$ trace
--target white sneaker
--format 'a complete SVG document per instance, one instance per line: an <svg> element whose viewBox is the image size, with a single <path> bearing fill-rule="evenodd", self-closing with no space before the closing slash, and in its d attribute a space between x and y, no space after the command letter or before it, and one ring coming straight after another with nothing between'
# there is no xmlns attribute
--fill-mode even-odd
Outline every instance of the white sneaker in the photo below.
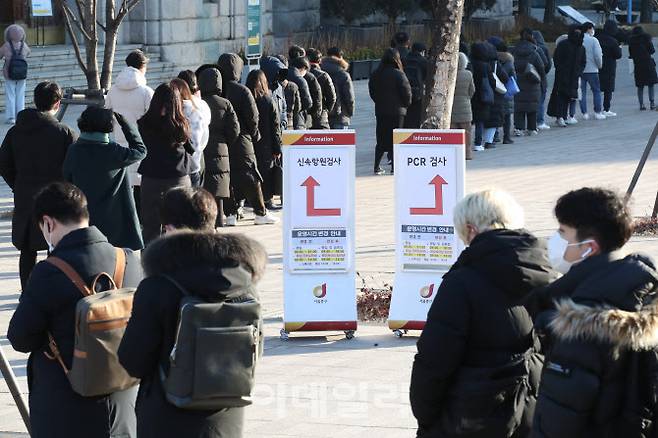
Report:
<svg viewBox="0 0 658 438"><path fill-rule="evenodd" d="M537 130L529 130L527 135L530 136L535 136L539 134L539 131Z"/></svg>
<svg viewBox="0 0 658 438"><path fill-rule="evenodd" d="M556 122L556 125L559 127L566 127L568 126L564 119L562 118L558 118Z"/></svg>
<svg viewBox="0 0 658 438"><path fill-rule="evenodd" d="M525 134L524 132L518 129L515 129L514 132L514 136L519 137L524 136Z"/></svg>
<svg viewBox="0 0 658 438"><path fill-rule="evenodd" d="M616 117L617 115L617 113L610 111L603 111L603 115L605 115L607 117Z"/></svg>
<svg viewBox="0 0 658 438"><path fill-rule="evenodd" d="M485 149L483 145L476 145L474 146L473 146L472 150L478 152L484 151Z"/></svg>
<svg viewBox="0 0 658 438"><path fill-rule="evenodd" d="M237 216L235 215L230 215L225 217L225 226L229 227L233 227L237 225Z"/></svg>
<svg viewBox="0 0 658 438"><path fill-rule="evenodd" d="M568 125L574 125L578 123L578 120L574 117L570 117L564 122Z"/></svg>
<svg viewBox="0 0 658 438"><path fill-rule="evenodd" d="M275 224L279 222L279 219L268 212L263 216L256 216L255 219L255 225L264 225Z"/></svg>
<svg viewBox="0 0 658 438"><path fill-rule="evenodd" d="M583 120L590 120L590 115L587 113L583 114L582 115Z"/></svg>
<svg viewBox="0 0 658 438"><path fill-rule="evenodd" d="M605 120L607 116L602 113L595 113L594 116L595 119L598 120Z"/></svg>
<svg viewBox="0 0 658 438"><path fill-rule="evenodd" d="M550 130L551 128L548 124L544 123L543 123L538 126L537 127L538 130Z"/></svg>

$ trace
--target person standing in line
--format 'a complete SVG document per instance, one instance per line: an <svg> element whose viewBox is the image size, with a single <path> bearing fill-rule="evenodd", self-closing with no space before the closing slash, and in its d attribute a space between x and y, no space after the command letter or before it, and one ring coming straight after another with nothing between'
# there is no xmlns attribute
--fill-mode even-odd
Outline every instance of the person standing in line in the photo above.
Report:
<svg viewBox="0 0 658 438"><path fill-rule="evenodd" d="M409 81L412 91L412 103L407 111L404 127L410 129L420 129L421 123L423 100L425 93L425 82L429 73L429 66L426 57L426 48L424 44L420 43L413 43L411 51L403 61L404 71Z"/></svg>
<svg viewBox="0 0 658 438"><path fill-rule="evenodd" d="M231 197L230 186L230 171L229 146L236 142L240 132L240 128L237 116L230 102L222 96L222 78L219 70L213 68L204 70L200 75L199 82L202 97L211 110L211 119L209 127L209 141L204 151L205 165L205 173L202 187L212 194L216 201L218 210L216 227L224 227L223 203Z"/></svg>
<svg viewBox="0 0 658 438"><path fill-rule="evenodd" d="M545 122L546 108L546 103L548 84L547 76L553 65L550 53L545 43L544 35L539 30L533 30L532 34L536 42L538 50L545 68L545 74L541 86L542 94L541 92L540 103L537 113L537 130L549 130L550 126Z"/></svg>
<svg viewBox="0 0 658 438"><path fill-rule="evenodd" d="M504 93L500 93L494 90L494 101L489 114L489 118L485 121L484 125L488 133L492 128L494 131L494 137L492 138L489 133L484 144L485 149L491 149L496 148L495 143L496 142L495 135L501 127L505 127L505 114L509 100ZM503 67L501 62L498 59L498 55L496 46L488 40L487 42L490 51L492 76L495 76L502 84L506 84L509 79L507 72Z"/></svg>
<svg viewBox="0 0 658 438"><path fill-rule="evenodd" d="M535 321L535 328L547 348L533 424L533 438L624 437L640 438L655 435L656 389L656 371L658 364L658 314L656 304L658 289L658 275L655 264L649 257L639 254L622 255L623 248L633 234L633 216L623 197L607 189L588 187L566 193L557 201L554 211L559 227L548 242L549 258L553 267L565 275L550 284L539 288L527 297L524 303Z"/></svg>
<svg viewBox="0 0 658 438"><path fill-rule="evenodd" d="M310 67L307 60L301 57L288 60L288 75L287 80L297 86L300 98L300 111L296 113L297 117L293 116L295 129L306 129L311 127L306 125L313 105L313 101L309 89L309 85L305 77ZM287 97L287 101L289 108L291 103L294 105L294 102L290 102ZM286 97L290 91L286 89Z"/></svg>
<svg viewBox="0 0 658 438"><path fill-rule="evenodd" d="M509 194L494 189L468 195L456 205L454 214L457 233L467 247L444 277L429 311L426 324L419 340L411 374L410 397L412 411L418 422L417 438L452 437L529 437L543 359L539 341L533 332L533 321L521 300L534 289L549 284L557 275L551 270L544 242L524 230L524 211Z"/></svg>
<svg viewBox="0 0 658 438"><path fill-rule="evenodd" d="M553 58L555 69L555 78L548 108L548 114L556 118L557 126L561 127L576 124L575 113L575 103L578 98L579 81L586 64L586 56L585 49L582 44L584 35L579 27L571 27L568 36L558 38L557 46L555 50Z"/></svg>
<svg viewBox="0 0 658 438"><path fill-rule="evenodd" d="M345 129L349 128L352 116L354 115L355 101L354 90L352 80L348 71L349 67L349 63L344 60L342 51L337 47L332 47L327 50L327 56L322 59L321 64L322 69L328 73L334 84L336 92L336 103L329 115L329 120L331 129Z"/></svg>
<svg viewBox="0 0 658 438"><path fill-rule="evenodd" d="M182 186L191 186L190 175L191 162L194 151L190 141L190 127L183 111L183 102L180 94L177 89L168 84L161 84L156 89L147 112L138 121L139 132L147 149L147 155L141 163L138 170L142 177L141 206L144 241L147 245L161 234L161 226L158 214L158 206L163 193L173 187Z"/></svg>
<svg viewBox="0 0 658 438"><path fill-rule="evenodd" d="M379 66L372 74L369 81L369 95L375 104L376 126L376 142L374 168L374 175L381 175L385 172L380 166L384 153L387 153L391 166L391 174L394 170L393 143L393 130L404 126L404 119L412 98L411 86L404 72L399 52L395 49L389 48L384 53Z"/></svg>
<svg viewBox="0 0 658 438"><path fill-rule="evenodd" d="M5 82L5 95L6 99L5 108L5 118L7 124L14 124L16 121L17 114L25 108L25 94L26 78L22 76L28 72L23 68L18 68L12 69L12 58L25 60L31 53L30 47L26 43L26 36L24 28L17 24L12 24L6 28L4 35L5 37L5 42L0 48L0 57L5 59L3 71Z"/></svg>
<svg viewBox="0 0 658 438"><path fill-rule="evenodd" d="M149 60L141 50L137 49L129 53L125 60L126 66L119 74L105 97L105 106L122 115L128 123L135 124L148 110L153 93L153 89L147 85L146 74ZM140 207L140 199L141 177L137 170L139 166L138 162L129 167L128 178L132 188L139 218L141 214ZM128 143L119 124L115 121L113 130L115 141L125 147L129 147Z"/></svg>
<svg viewBox="0 0 658 438"><path fill-rule="evenodd" d="M603 114L607 117L615 117L617 114L611 111L611 105L616 79L617 60L621 59L622 53L619 40L617 38L619 31L616 21L612 20L608 20L604 25L603 31L598 33L597 36L602 49L603 64L599 72L599 76L601 87L603 94Z"/></svg>
<svg viewBox="0 0 658 438"><path fill-rule="evenodd" d="M37 251L50 249L36 224L32 221L33 203L34 196L45 184L63 180L62 167L69 146L75 142L77 135L67 126L57 121L54 115L59 111L62 95L62 91L56 83L46 81L38 84L34 91L34 101L36 108L28 108L18 114L16 124L10 128L4 139L0 148L0 174L14 194L14 210L12 218L12 243L20 251L19 268L21 287L24 291L37 259Z"/></svg>
<svg viewBox="0 0 658 438"><path fill-rule="evenodd" d="M658 76L656 72L656 64L653 56L655 49L653 45L651 36L643 30L642 26L635 26L629 39L629 56L633 61L633 66L634 76L640 110L646 110L644 103L644 88L647 87L651 110L655 110L654 90L654 86L658 81Z"/></svg>
<svg viewBox="0 0 658 438"><path fill-rule="evenodd" d="M518 84L521 91L514 96L514 112L515 136L532 135L537 135L537 113L541 98L542 84L545 79L546 70L530 28L524 28L520 34L521 39L512 51L515 62L514 66L518 76Z"/></svg>
<svg viewBox="0 0 658 438"><path fill-rule="evenodd" d="M87 199L91 225L99 229L112 245L139 251L144 248L141 230L131 187L127 177L127 169L130 165L143 159L146 155L146 148L135 125L129 124L122 115L103 108L89 106L82 114L77 123L81 133L78 141L69 147L63 166L64 178L81 189ZM128 145L128 149L110 140L114 118L118 121Z"/></svg>
<svg viewBox="0 0 658 438"><path fill-rule="evenodd" d="M292 129L292 124L288 125L288 111L285 93L285 85L287 74L287 68L278 58L271 56L261 57L259 64L261 69L266 76L272 97L279 113L280 123L280 130L287 130L289 125Z"/></svg>
<svg viewBox="0 0 658 438"><path fill-rule="evenodd" d="M307 84L312 104L306 112L306 120L305 125L307 129L322 129L320 128L314 128L320 120L322 113L323 98L321 86L315 76L310 72L311 66L306 56L301 57L291 58L290 63L296 68L305 72L303 78Z"/></svg>
<svg viewBox="0 0 658 438"><path fill-rule="evenodd" d="M409 47L410 49L411 40L408 33L401 31L395 34L391 42L391 48L395 48L398 52L401 60L404 64L404 61L410 52Z"/></svg>
<svg viewBox="0 0 658 438"><path fill-rule="evenodd" d="M307 50L310 67L310 73L315 76L321 89L322 97L322 111L319 119L314 120L314 129L330 129L329 115L333 110L337 100L336 92L333 81L327 72L323 71L320 65L322 54L319 50L312 48Z"/></svg>
<svg viewBox="0 0 658 438"><path fill-rule="evenodd" d="M297 130L301 129L305 129L305 117L302 111L302 107L300 90L296 83L289 80L290 74L290 70L287 58L283 55L276 55L275 58L279 60L285 68L286 73L285 77L280 78L279 81L283 89L286 102L287 114L287 129L293 129Z"/></svg>
<svg viewBox="0 0 658 438"><path fill-rule="evenodd" d="M255 225L277 224L279 219L268 212L265 206L262 190L262 177L258 171L254 145L260 138L259 127L259 114L255 99L247 87L239 83L244 65L242 58L238 55L233 53L222 54L217 63L222 76L223 86L223 96L230 101L237 115L240 128L240 133L237 140L229 146L232 195L224 205L227 226L233 226L237 225L239 202L246 198L255 213Z"/></svg>
<svg viewBox="0 0 658 438"><path fill-rule="evenodd" d="M498 65L508 78L512 77L516 79L517 75L514 66L514 58L508 50L506 43L500 37L492 37L487 40L496 48L498 59ZM514 98L505 94L501 96L496 95L494 100L503 98L503 102L501 106L503 118L503 144L513 144L514 142L511 137L512 135L513 122L512 118L514 113Z"/></svg>
<svg viewBox="0 0 658 438"><path fill-rule="evenodd" d="M183 111L190 127L190 142L194 151L190 166L190 178L192 187L202 187L202 168L204 152L209 139L209 126L211 119L210 111L207 105L198 105L188 85L184 80L176 78L171 81L170 85L178 90L183 101Z"/></svg>
<svg viewBox="0 0 658 438"><path fill-rule="evenodd" d="M473 43L470 51L471 55L470 61L475 87L475 92L471 101L475 133L475 137L473 151L485 151L484 143L492 144L495 136L496 127L487 126L495 100L494 92L495 84L493 77L493 67L497 59L496 50L492 45L486 42Z"/></svg>
<svg viewBox="0 0 658 438"><path fill-rule="evenodd" d="M586 53L586 66L581 78L581 97L580 102L581 112L585 121L590 119L587 108L587 85L589 84L593 96L594 112L594 118L597 120L605 120L606 116L601 112L603 111L599 71L603 66L603 55L601 46L598 39L594 38L595 32L593 23L589 22L583 25L584 38L583 43Z"/></svg>
<svg viewBox="0 0 658 438"><path fill-rule="evenodd" d="M62 271L46 261L42 261L36 266L9 324L7 338L15 350L30 354L27 364L31 429L31 438L137 438L135 409L137 386L103 396L83 397L74 391L60 363L52 357L48 339L50 334L55 341L65 366L70 368L75 353L76 306L83 297L80 290ZM102 272L114 275L117 263L117 250L97 228L90 225L86 199L82 191L70 183L54 182L43 187L35 196L33 216L54 257L58 257L70 265L88 286ZM123 287L134 288L141 282L142 274L138 258L133 251L124 248L125 260Z"/></svg>
<svg viewBox="0 0 658 438"><path fill-rule="evenodd" d="M451 129L465 129L465 155L467 161L473 159L472 142L472 113L471 100L475 92L475 86L472 74L467 68L469 62L467 56L461 52L459 54L457 78L456 80L453 104L451 115Z"/></svg>
<svg viewBox="0 0 658 438"><path fill-rule="evenodd" d="M282 140L278 110L271 96L266 77L262 70L253 70L248 74L246 85L250 90L255 98L259 113L259 126L260 138L254 145L258 167L263 180L262 189L265 205L268 210L279 210L282 208L273 204L274 191L272 169L274 165L274 160L281 159L282 149Z"/></svg>

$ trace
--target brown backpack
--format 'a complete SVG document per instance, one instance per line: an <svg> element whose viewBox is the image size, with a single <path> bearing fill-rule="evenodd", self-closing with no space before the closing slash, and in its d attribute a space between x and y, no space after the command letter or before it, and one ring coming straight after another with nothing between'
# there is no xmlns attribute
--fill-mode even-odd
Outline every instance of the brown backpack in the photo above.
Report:
<svg viewBox="0 0 658 438"><path fill-rule="evenodd" d="M127 389L139 383L138 379L132 378L119 363L117 352L131 314L135 288L122 288L126 264L126 256L123 249L116 248L116 264L114 278L104 272L97 275L89 288L75 270L65 261L56 257L48 257L45 261L60 269L80 291L84 297L76 304L75 342L71 369L67 369L53 336L49 333L49 347L52 355L46 354L48 358L59 362L75 392L85 397L104 395ZM111 289L101 292L95 292L99 281L109 281Z"/></svg>

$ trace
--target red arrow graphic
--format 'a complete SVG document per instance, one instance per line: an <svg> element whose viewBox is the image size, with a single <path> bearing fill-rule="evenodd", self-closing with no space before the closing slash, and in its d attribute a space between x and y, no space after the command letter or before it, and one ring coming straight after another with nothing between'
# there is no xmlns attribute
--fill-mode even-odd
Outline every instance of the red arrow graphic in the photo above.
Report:
<svg viewBox="0 0 658 438"><path fill-rule="evenodd" d="M325 208L315 209L315 187L320 186L320 185L311 175L300 185L306 187L307 209L306 207L307 216L311 217L316 216L341 216L341 208Z"/></svg>
<svg viewBox="0 0 658 438"><path fill-rule="evenodd" d="M440 175L436 175L430 182L430 184L435 186L435 206L432 208L410 208L410 215L443 215L443 186L448 184Z"/></svg>

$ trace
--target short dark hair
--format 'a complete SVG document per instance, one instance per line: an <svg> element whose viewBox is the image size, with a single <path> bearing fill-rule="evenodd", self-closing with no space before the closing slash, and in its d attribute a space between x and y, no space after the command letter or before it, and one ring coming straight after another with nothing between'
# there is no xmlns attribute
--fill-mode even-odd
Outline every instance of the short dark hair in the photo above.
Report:
<svg viewBox="0 0 658 438"><path fill-rule="evenodd" d="M327 55L330 56L341 58L343 58L344 54L342 50L338 47L332 47L327 50Z"/></svg>
<svg viewBox="0 0 658 438"><path fill-rule="evenodd" d="M76 224L89 219L89 214L87 206L87 199L83 192L73 184L66 182L55 182L47 185L40 190L36 195L34 199L33 217L36 224L41 224L44 216L49 216L64 224Z"/></svg>
<svg viewBox="0 0 658 438"><path fill-rule="evenodd" d="M283 63L285 67L288 67L289 63L288 60L285 55L281 54L277 54L279 55L275 55L275 59L276 58Z"/></svg>
<svg viewBox="0 0 658 438"><path fill-rule="evenodd" d="M595 27L593 23L591 22L586 22L582 24L582 31L585 32L589 30L589 29L593 29Z"/></svg>
<svg viewBox="0 0 658 438"><path fill-rule="evenodd" d="M130 52L127 57L125 61L127 66L135 68L140 69L145 66L149 62L149 58L146 56L142 50L137 49Z"/></svg>
<svg viewBox="0 0 658 438"><path fill-rule="evenodd" d="M91 132L110 133L113 131L113 112L111 109L107 109L95 106L88 106L82 113L77 123L81 132L93 133Z"/></svg>
<svg viewBox="0 0 658 438"><path fill-rule="evenodd" d="M420 42L414 42L412 46L412 52L416 53L420 53L426 51L426 46L424 43Z"/></svg>
<svg viewBox="0 0 658 438"><path fill-rule="evenodd" d="M35 88L34 93L34 102L37 109L43 112L52 110L56 104L62 100L63 96L62 90L57 83L49 81L40 82Z"/></svg>
<svg viewBox="0 0 658 438"><path fill-rule="evenodd" d="M310 70L310 65L308 59L304 57L299 57L295 58L291 58L290 63L294 68L300 69L304 68L308 70L309 68Z"/></svg>
<svg viewBox="0 0 658 438"><path fill-rule="evenodd" d="M410 42L410 38L408 34L408 33L401 31L395 34L393 38L393 42L397 45L406 45Z"/></svg>
<svg viewBox="0 0 658 438"><path fill-rule="evenodd" d="M633 230L633 223L630 210L621 196L611 190L600 188L582 188L563 195L557 202L555 209L555 216L560 223L577 229L577 236L581 241L590 238L594 238L604 252L614 251L622 247L631 237Z"/></svg>
<svg viewBox="0 0 658 438"><path fill-rule="evenodd" d="M523 40L530 41L534 41L533 30L528 27L524 27L520 32L520 39Z"/></svg>
<svg viewBox="0 0 658 438"><path fill-rule="evenodd" d="M315 63L319 63L322 57L322 54L320 50L313 48L309 48L307 51L307 56L310 62Z"/></svg>
<svg viewBox="0 0 658 438"><path fill-rule="evenodd" d="M214 230L218 211L217 202L209 192L202 188L181 187L177 187L167 191L163 197L160 209L161 223L164 225L172 225L178 229L186 228L196 230Z"/></svg>
<svg viewBox="0 0 658 438"><path fill-rule="evenodd" d="M188 70L183 70L178 74L178 78L186 82L192 94L195 94L199 89L197 78L195 72Z"/></svg>
<svg viewBox="0 0 658 438"><path fill-rule="evenodd" d="M288 57L292 60L292 59L300 57L304 57L306 56L306 52L304 48L298 45L292 45L289 49L288 53Z"/></svg>

